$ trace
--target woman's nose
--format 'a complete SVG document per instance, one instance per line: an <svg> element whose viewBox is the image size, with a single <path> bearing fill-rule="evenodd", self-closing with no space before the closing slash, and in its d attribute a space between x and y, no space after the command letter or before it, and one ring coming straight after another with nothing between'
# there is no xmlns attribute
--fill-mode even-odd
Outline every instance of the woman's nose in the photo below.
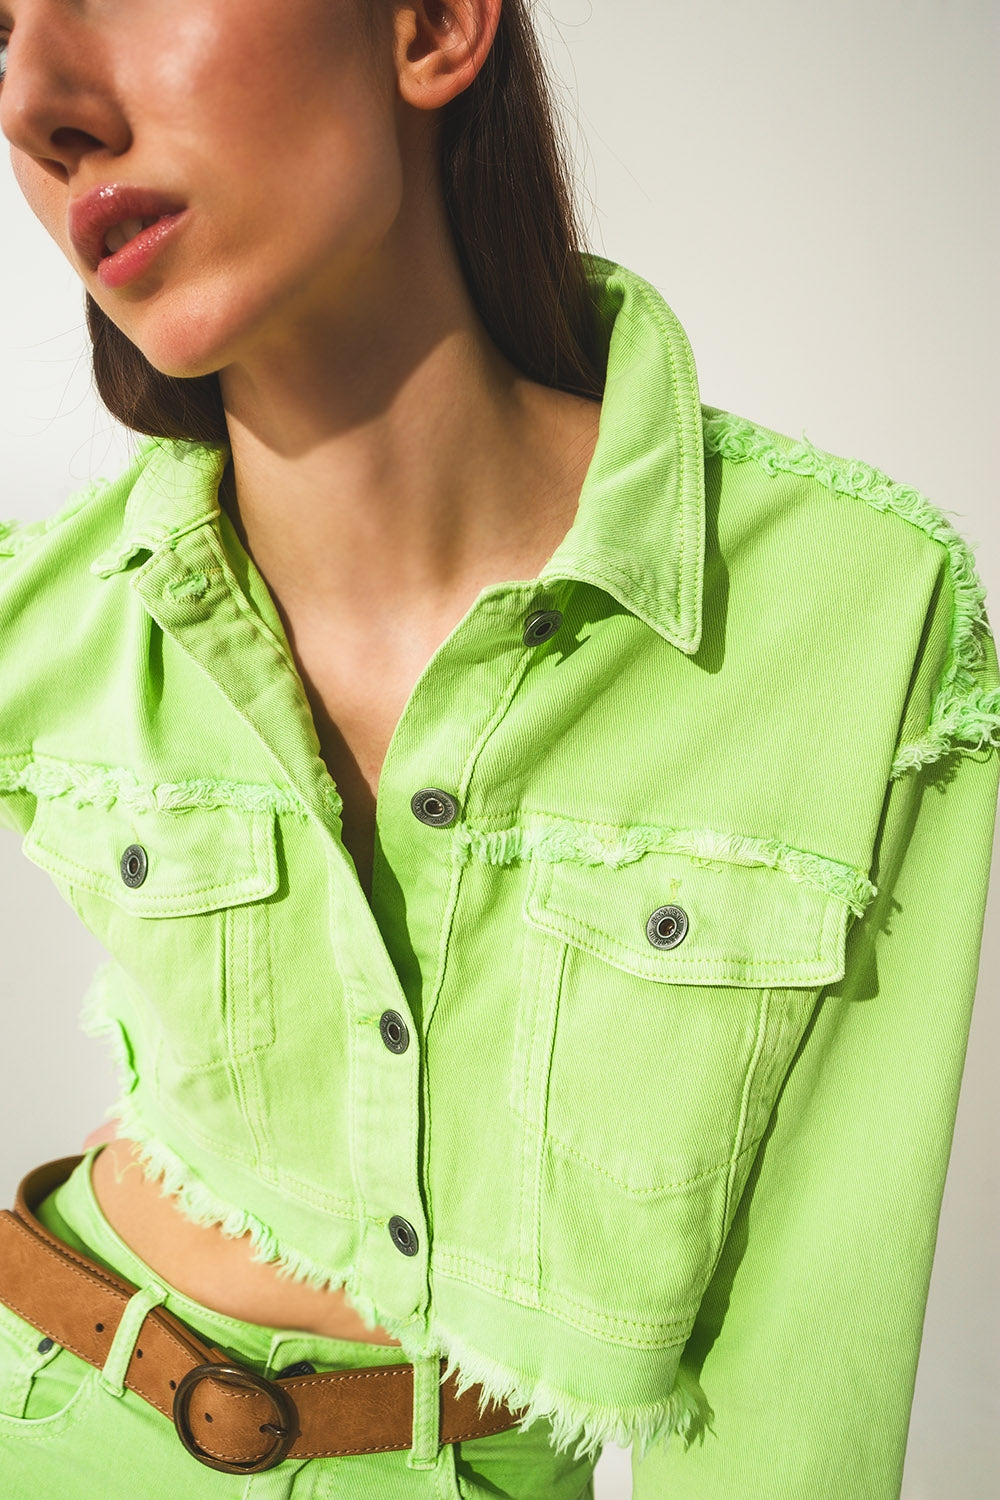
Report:
<svg viewBox="0 0 1000 1500"><path fill-rule="evenodd" d="M132 135L115 97L106 32L99 29L99 22L84 15L82 6L64 4L62 0L21 0L7 47L6 71L0 94L0 129L14 147L63 181L71 181L85 156L102 151L115 156L127 149Z"/></svg>

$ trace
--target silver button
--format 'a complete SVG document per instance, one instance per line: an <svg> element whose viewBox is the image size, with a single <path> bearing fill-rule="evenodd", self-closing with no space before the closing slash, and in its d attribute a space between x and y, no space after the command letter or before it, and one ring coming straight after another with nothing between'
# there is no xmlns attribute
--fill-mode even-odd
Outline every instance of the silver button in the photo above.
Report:
<svg viewBox="0 0 1000 1500"><path fill-rule="evenodd" d="M131 888L137 888L143 883L147 875L148 863L146 852L143 847L136 843L127 847L121 857L120 866L121 878L125 885Z"/></svg>
<svg viewBox="0 0 1000 1500"><path fill-rule="evenodd" d="M417 1254L419 1246L418 1238L412 1225L405 1218L395 1215L389 1220L389 1231L396 1248L406 1255L411 1256Z"/></svg>
<svg viewBox="0 0 1000 1500"><path fill-rule="evenodd" d="M540 610L532 613L526 619L522 637L525 645L531 647L539 645L552 637L562 627L563 615L559 610Z"/></svg>
<svg viewBox="0 0 1000 1500"><path fill-rule="evenodd" d="M456 800L446 792L438 788L426 788L415 793L411 800L411 809L415 817L424 824L434 827L443 827L451 825L456 819L458 814L458 806Z"/></svg>
<svg viewBox="0 0 1000 1500"><path fill-rule="evenodd" d="M646 934L650 943L661 949L670 949L682 942L688 932L689 922L688 917L683 909L675 905L665 905L654 910L646 923Z"/></svg>
<svg viewBox="0 0 1000 1500"><path fill-rule="evenodd" d="M385 1010L380 1019L380 1033L385 1046L393 1053L402 1054L407 1050L409 1043L409 1031L402 1016L394 1010Z"/></svg>

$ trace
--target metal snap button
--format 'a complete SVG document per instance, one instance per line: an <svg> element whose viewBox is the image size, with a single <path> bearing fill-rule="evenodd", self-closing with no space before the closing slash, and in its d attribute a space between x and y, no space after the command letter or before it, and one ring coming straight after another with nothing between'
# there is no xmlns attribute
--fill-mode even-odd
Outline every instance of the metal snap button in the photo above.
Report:
<svg viewBox="0 0 1000 1500"><path fill-rule="evenodd" d="M458 806L456 800L446 792L438 788L426 788L415 793L411 800L411 810L417 819L428 826L439 827L450 826L458 816Z"/></svg>
<svg viewBox="0 0 1000 1500"><path fill-rule="evenodd" d="M412 1225L405 1219L399 1216L393 1216L389 1222L389 1231L395 1245L404 1254L410 1256L417 1254L419 1246L416 1233Z"/></svg>
<svg viewBox="0 0 1000 1500"><path fill-rule="evenodd" d="M315 1366L308 1361L299 1361L285 1367L276 1374L273 1379L288 1379L300 1376L313 1375L317 1373Z"/></svg>
<svg viewBox="0 0 1000 1500"><path fill-rule="evenodd" d="M402 1054L407 1050L409 1043L409 1031L402 1016L394 1010L386 1010L381 1016L379 1026L382 1039L386 1047L393 1053Z"/></svg>
<svg viewBox="0 0 1000 1500"><path fill-rule="evenodd" d="M47 1336L41 1339L37 1346L37 1352L41 1354L49 1352L54 1346L54 1340Z"/></svg>
<svg viewBox="0 0 1000 1500"><path fill-rule="evenodd" d="M141 886L147 875L148 863L146 850L136 843L127 847L121 857L120 870L122 880L127 887L134 888Z"/></svg>
<svg viewBox="0 0 1000 1500"><path fill-rule="evenodd" d="M563 614L557 610L540 610L532 613L526 619L523 632L523 641L526 646L532 647L543 643L550 638L560 629L563 622Z"/></svg>
<svg viewBox="0 0 1000 1500"><path fill-rule="evenodd" d="M662 949L670 949L682 942L688 932L689 920L685 911L677 905L665 905L654 910L646 923L646 935L651 944Z"/></svg>

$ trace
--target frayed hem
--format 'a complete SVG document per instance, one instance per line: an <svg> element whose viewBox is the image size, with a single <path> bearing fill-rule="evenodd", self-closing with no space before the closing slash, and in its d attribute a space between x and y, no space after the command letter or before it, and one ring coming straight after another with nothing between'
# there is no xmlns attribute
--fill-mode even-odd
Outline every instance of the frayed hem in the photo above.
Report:
<svg viewBox="0 0 1000 1500"><path fill-rule="evenodd" d="M274 1266L278 1274L320 1290L341 1290L368 1329L383 1327L399 1342L405 1359L445 1358L442 1382L455 1375L458 1395L479 1384L479 1411L492 1402L506 1404L518 1415L517 1428L523 1432L542 1419L551 1425L549 1440L558 1452L568 1451L575 1441L574 1459L592 1456L606 1443L635 1448L640 1460L652 1446L676 1434L686 1447L712 1429L714 1414L697 1379L681 1363L672 1390L665 1400L640 1406L615 1408L584 1401L498 1361L475 1348L432 1317L428 1328L417 1317L402 1321L384 1312L364 1289L353 1266L331 1271L278 1237L262 1220L216 1195L179 1156L149 1129L134 1094L136 1082L132 1056L124 1028L106 1004L106 988L115 965L112 959L99 966L86 998L80 1024L86 1035L108 1041L124 1092L105 1114L118 1120L118 1135L134 1144L141 1169L192 1223L219 1229L227 1238L249 1238L254 1259Z"/></svg>
<svg viewBox="0 0 1000 1500"><path fill-rule="evenodd" d="M163 1197L172 1197L183 1216L193 1224L218 1229L226 1238L248 1238L253 1260L272 1265L279 1276L324 1291L343 1290L346 1299L370 1331L380 1326L400 1341L404 1353L410 1360L442 1352L431 1347L426 1336L413 1327L413 1320L400 1320L382 1311L361 1286L354 1266L334 1271L283 1241L258 1217L225 1201L208 1188L185 1162L149 1130L133 1097L128 1093L109 1108L106 1116L119 1120L118 1136L135 1145L137 1160L147 1178L157 1184ZM89 1027L90 1035L115 1034L112 1024Z"/></svg>
<svg viewBox="0 0 1000 1500"><path fill-rule="evenodd" d="M458 1396L475 1384L481 1385L480 1412L491 1402L503 1403L520 1413L517 1428L524 1431L541 1419L550 1423L550 1442L557 1452L568 1451L575 1440L574 1459L595 1456L606 1442L625 1448L634 1446L640 1459L656 1444L676 1434L687 1448L707 1430L713 1431L714 1413L697 1379L681 1364L672 1391L664 1401L635 1407L612 1408L580 1400L544 1382L532 1382L519 1372L479 1352L435 1320L430 1331L445 1353L446 1365L442 1379L455 1375Z"/></svg>
<svg viewBox="0 0 1000 1500"><path fill-rule="evenodd" d="M343 1278L325 1269L306 1255L286 1247L264 1222L246 1210L236 1208L215 1195L170 1148L166 1146L148 1130L131 1096L126 1096L111 1108L120 1123L119 1135L135 1145L138 1160L146 1176L160 1187L161 1195L175 1198L178 1207L186 1219L201 1226L217 1228L227 1238L249 1238L255 1260L273 1263L280 1274L322 1290L333 1289L343 1283Z"/></svg>
<svg viewBox="0 0 1000 1500"><path fill-rule="evenodd" d="M892 511L941 544L946 550L955 602L948 663L934 700L928 727L919 739L900 746L894 759L890 779L935 761L952 751L1000 747L1000 689L984 688L976 678L976 669L983 661L983 637L991 634L985 607L986 589L977 575L972 548L941 511L922 492L897 482L861 460L844 459L818 448L806 439L783 447L774 434L743 417L705 407L705 450L733 462L755 461L769 473L793 473L811 478L836 493L861 499L877 510Z"/></svg>

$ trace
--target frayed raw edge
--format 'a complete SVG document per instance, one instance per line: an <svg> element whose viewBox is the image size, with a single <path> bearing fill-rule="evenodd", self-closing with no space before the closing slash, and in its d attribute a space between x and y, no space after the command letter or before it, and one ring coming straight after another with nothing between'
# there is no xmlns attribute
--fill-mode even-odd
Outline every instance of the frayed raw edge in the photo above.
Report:
<svg viewBox="0 0 1000 1500"><path fill-rule="evenodd" d="M150 1180L158 1183L162 1196L174 1198L180 1211L190 1222L218 1229L226 1238L249 1238L253 1259L273 1265L278 1275L320 1290L343 1289L348 1300L369 1330L381 1326L400 1341L403 1351L411 1360L442 1352L430 1346L427 1335L413 1326L414 1320L400 1320L383 1311L361 1287L354 1266L335 1272L282 1241L264 1222L246 1210L227 1203L208 1188L184 1161L149 1130L130 1091L108 1108L107 1115L119 1120L118 1135L134 1144L140 1166Z"/></svg>
<svg viewBox="0 0 1000 1500"><path fill-rule="evenodd" d="M973 750L1000 747L1000 689L984 688L975 677L984 655L983 637L991 633L985 606L986 590L977 574L973 550L940 509L918 490L900 483L860 460L845 459L819 449L806 439L785 449L771 435L747 419L711 410L704 424L706 453L718 454L732 462L755 461L769 473L787 472L810 476L834 492L861 499L878 510L891 510L942 544L947 549L954 599L954 609L948 662L932 708L929 726L920 739L901 746L894 759L889 779L894 780L908 770L928 764L959 747Z"/></svg>
<svg viewBox="0 0 1000 1500"><path fill-rule="evenodd" d="M254 1260L275 1263L278 1272L322 1291L341 1284L338 1276L302 1253L284 1245L264 1222L246 1210L227 1204L198 1179L178 1155L148 1131L131 1095L119 1100L116 1112L121 1123L119 1134L136 1145L139 1162L147 1176L158 1183L163 1197L174 1197L185 1218L204 1227L216 1227L228 1238L250 1237Z"/></svg>
<svg viewBox="0 0 1000 1500"><path fill-rule="evenodd" d="M0 791L24 790L38 798L48 800L67 795L75 806L92 805L108 807L117 802L134 812L156 811L181 813L194 808L209 809L225 806L248 812L292 813L307 819L308 810L297 795L274 786L206 779L194 779L181 782L141 783L128 768L105 767L60 761L40 756L0 770Z"/></svg>
<svg viewBox="0 0 1000 1500"><path fill-rule="evenodd" d="M23 522L18 520L0 521L0 556L12 557L42 538L75 515L111 485L112 481L98 476L69 496L61 508L51 515L37 521Z"/></svg>
<svg viewBox="0 0 1000 1500"><path fill-rule="evenodd" d="M431 1332L445 1349L447 1362L442 1379L455 1375L458 1396L475 1384L482 1386L479 1402L480 1414L490 1402L504 1403L520 1414L517 1426L522 1432L542 1418L551 1424L550 1444L558 1451L567 1451L575 1440L577 1445L572 1458L593 1457L604 1443L612 1443L625 1448L635 1445L641 1458L651 1446L676 1432L687 1446L710 1426L715 1416L698 1381L681 1364L671 1394L663 1401L639 1407L612 1408L597 1407L541 1382L533 1382L520 1373L480 1353L435 1321Z"/></svg>
<svg viewBox="0 0 1000 1500"><path fill-rule="evenodd" d="M966 688L954 683L952 693L940 692L936 699L930 726L924 736L901 747L893 763L892 780L908 771L936 761L960 744L975 749L1000 746L1000 689L985 689L971 682Z"/></svg>
<svg viewBox="0 0 1000 1500"><path fill-rule="evenodd" d="M577 1442L574 1458L592 1455L605 1443L637 1447L640 1459L654 1444L676 1433L686 1446L712 1428L714 1414L697 1380L680 1364L672 1393L664 1401L639 1407L616 1408L594 1407L544 1383L538 1383L472 1348L434 1319L426 1332L384 1313L360 1285L354 1267L334 1273L283 1242L258 1217L226 1203L203 1184L180 1157L148 1130L133 1096L136 1077L123 1026L107 1007L108 984L117 964L110 959L98 967L86 996L80 1024L86 1035L108 1041L124 1092L104 1113L119 1122L117 1134L135 1144L142 1171L160 1186L161 1195L174 1197L181 1212L193 1223L217 1228L229 1238L249 1237L255 1260L273 1264L279 1274L321 1290L343 1288L347 1298L369 1329L381 1326L398 1339L408 1359L446 1356L441 1382L455 1374L458 1395L480 1384L479 1413L491 1402L505 1403L519 1413L518 1428L524 1430L543 1418L551 1423L551 1442L559 1452Z"/></svg>
<svg viewBox="0 0 1000 1500"><path fill-rule="evenodd" d="M498 866L526 860L618 866L636 861L649 851L682 853L701 863L722 862L773 867L844 902L860 917L878 890L860 870L774 840L764 840L707 829L680 829L652 826L602 830L569 824L548 823L482 831L461 824L454 830L454 844L463 860L475 859Z"/></svg>

